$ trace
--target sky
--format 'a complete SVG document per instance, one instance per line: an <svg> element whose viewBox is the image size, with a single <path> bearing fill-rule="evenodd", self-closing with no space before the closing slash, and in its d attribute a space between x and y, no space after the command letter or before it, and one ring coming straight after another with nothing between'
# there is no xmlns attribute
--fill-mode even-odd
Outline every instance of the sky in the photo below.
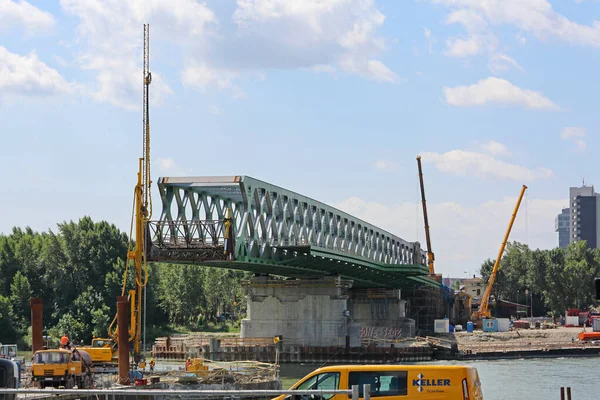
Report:
<svg viewBox="0 0 600 400"><path fill-rule="evenodd" d="M569 186L600 184L593 150L597 145L600 44L600 0L232 0L26 1L0 0L0 167L2 171L0 233L9 234L14 226L57 231L57 224L89 215L95 220L107 220L128 233L133 189L142 148L142 57L143 23L150 23L150 104L152 178L175 176L248 175L330 204L410 241L425 243L416 160L421 154L436 270L445 276L462 277L477 273L483 260L496 257L521 187L529 186L510 238L544 250L558 245L553 219L567 204Z"/></svg>

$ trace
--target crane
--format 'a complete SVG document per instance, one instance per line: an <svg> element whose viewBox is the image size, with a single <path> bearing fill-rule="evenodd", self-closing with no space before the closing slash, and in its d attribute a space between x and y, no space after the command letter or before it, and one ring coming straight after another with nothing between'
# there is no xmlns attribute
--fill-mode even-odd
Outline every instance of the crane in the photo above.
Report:
<svg viewBox="0 0 600 400"><path fill-rule="evenodd" d="M434 263L435 258L434 254L432 250L428 219L423 178L421 162L421 156L417 156L417 160L419 175L420 186L423 212L425 228L427 248L427 252L429 272L431 276L435 276Z"/></svg>
<svg viewBox="0 0 600 400"><path fill-rule="evenodd" d="M131 249L131 231L127 255L127 259L122 289L122 295L124 297L127 283L127 274L131 260L135 267L135 290L129 290L129 300L131 304L131 325L127 332L129 336L129 341L133 343L133 354L134 360L137 364L144 359L141 351L142 305L142 293L148 282L148 275L146 255L146 241L148 237L147 225L152 215L151 182L150 173L150 136L149 113L149 88L152 78L149 68L149 24L144 24L143 76L143 131L142 156L139 160L139 170L137 174L137 183L134 190L134 208L132 218L132 230L135 222L135 247ZM116 315L109 328L109 334L115 341L120 333L118 327L115 327Z"/></svg>
<svg viewBox="0 0 600 400"><path fill-rule="evenodd" d="M506 232L497 257L486 288L479 307L471 316L471 320L478 327L483 318L488 318L492 315L489 310L489 299L491 292L499 267L501 258L505 248L523 197L528 186L523 185L519 196L512 215Z"/></svg>

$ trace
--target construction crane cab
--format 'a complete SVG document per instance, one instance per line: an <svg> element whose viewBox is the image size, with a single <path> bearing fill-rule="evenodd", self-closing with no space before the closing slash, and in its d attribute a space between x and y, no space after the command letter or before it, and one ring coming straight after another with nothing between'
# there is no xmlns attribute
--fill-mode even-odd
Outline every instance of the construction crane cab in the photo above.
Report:
<svg viewBox="0 0 600 400"><path fill-rule="evenodd" d="M489 301L493 285L500 265L500 261L505 249L513 225L515 220L523 197L528 186L523 185L512 215L506 232L493 268L489 278L487 286L484 293L479 307L471 316L471 320L476 328L482 328L482 319L487 319L491 317L491 313L489 309Z"/></svg>

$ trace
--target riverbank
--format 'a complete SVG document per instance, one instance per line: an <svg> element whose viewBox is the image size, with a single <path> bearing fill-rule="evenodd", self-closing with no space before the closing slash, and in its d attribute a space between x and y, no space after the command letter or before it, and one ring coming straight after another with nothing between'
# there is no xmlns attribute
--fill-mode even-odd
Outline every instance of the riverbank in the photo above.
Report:
<svg viewBox="0 0 600 400"><path fill-rule="evenodd" d="M444 336L445 339L454 340L457 345L458 353L449 358L464 360L483 360L506 359L535 358L578 357L600 357L600 344L578 342L577 336L584 328L570 328L560 327L555 329L526 329L507 332L485 332L477 331L472 333L458 332ZM441 358L447 358L443 354Z"/></svg>

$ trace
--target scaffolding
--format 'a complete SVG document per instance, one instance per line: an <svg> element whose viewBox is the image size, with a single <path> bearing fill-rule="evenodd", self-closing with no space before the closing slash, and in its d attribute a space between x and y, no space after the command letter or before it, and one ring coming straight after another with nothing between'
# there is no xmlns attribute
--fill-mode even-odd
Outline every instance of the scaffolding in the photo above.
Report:
<svg viewBox="0 0 600 400"><path fill-rule="evenodd" d="M402 296L407 302L408 317L415 321L416 336L422 336L434 331L434 320L449 317L448 313L449 303L441 288L436 288L428 286L417 286L411 289L403 289Z"/></svg>

